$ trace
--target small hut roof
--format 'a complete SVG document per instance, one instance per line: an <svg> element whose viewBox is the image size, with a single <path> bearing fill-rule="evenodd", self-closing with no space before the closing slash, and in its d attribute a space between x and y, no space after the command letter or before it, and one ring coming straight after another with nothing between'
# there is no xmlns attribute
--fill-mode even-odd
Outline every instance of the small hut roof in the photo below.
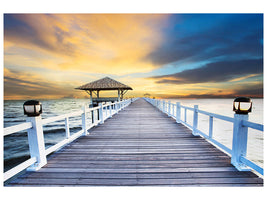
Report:
<svg viewBox="0 0 267 200"><path fill-rule="evenodd" d="M119 90L117 89L126 90L133 90L132 88L124 84L112 79L108 77L107 77L100 79L86 84L74 89L87 90Z"/></svg>

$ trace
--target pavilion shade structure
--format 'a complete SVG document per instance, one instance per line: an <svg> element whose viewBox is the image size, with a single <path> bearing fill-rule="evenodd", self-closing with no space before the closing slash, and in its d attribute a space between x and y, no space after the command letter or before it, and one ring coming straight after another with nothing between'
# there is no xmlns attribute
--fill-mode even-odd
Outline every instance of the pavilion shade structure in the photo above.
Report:
<svg viewBox="0 0 267 200"><path fill-rule="evenodd" d="M108 77L107 77L100 79L86 84L74 89L85 90L90 96L91 103L95 102L100 103L98 102L102 102L106 99L106 100L111 99L109 100L114 101L114 99L118 100L122 100L123 99L123 95L129 90L133 90L132 88L126 85ZM118 92L118 98L103 98L99 98L99 92L102 90L117 90ZM97 98L93 100L92 96L94 92Z"/></svg>
<svg viewBox="0 0 267 200"><path fill-rule="evenodd" d="M112 79L108 77L107 77L100 79L86 84L81 86L75 89L86 90L133 90L132 88L124 84Z"/></svg>

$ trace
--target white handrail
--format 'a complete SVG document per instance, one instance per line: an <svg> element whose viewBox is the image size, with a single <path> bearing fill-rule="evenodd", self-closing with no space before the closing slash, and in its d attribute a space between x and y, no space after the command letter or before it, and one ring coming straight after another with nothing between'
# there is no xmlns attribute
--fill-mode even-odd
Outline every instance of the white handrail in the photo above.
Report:
<svg viewBox="0 0 267 200"><path fill-rule="evenodd" d="M44 125L52 122L64 120L66 118L72 117L79 116L84 112L82 111L76 111L74 112L65 114L57 116L44 119L42 119L42 124Z"/></svg>
<svg viewBox="0 0 267 200"><path fill-rule="evenodd" d="M26 130L32 128L32 123L30 122L27 122L17 125L12 126L4 128L4 136L5 136L21 131Z"/></svg>
<svg viewBox="0 0 267 200"><path fill-rule="evenodd" d="M36 157L32 157L34 158L31 158L27 160L13 168L9 170L4 173L4 181L5 181L12 177L18 173L22 171L33 164L37 161Z"/></svg>
<svg viewBox="0 0 267 200"><path fill-rule="evenodd" d="M259 124L252 122L244 120L242 120L242 125L247 127L261 131L263 131L264 127L262 124Z"/></svg>

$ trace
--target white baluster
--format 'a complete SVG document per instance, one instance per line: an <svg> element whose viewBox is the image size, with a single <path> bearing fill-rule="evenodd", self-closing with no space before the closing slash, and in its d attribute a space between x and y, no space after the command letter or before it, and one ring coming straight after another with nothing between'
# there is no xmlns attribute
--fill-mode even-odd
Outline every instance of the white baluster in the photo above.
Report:
<svg viewBox="0 0 267 200"><path fill-rule="evenodd" d="M38 170L42 167L47 164L47 162L45 150L44 136L43 133L42 120L41 116L37 116L35 117L27 117L26 121L32 123L32 128L30 129L28 129L28 140L30 152L30 154L32 158L35 157L37 158L37 163L34 164L27 168L28 171L34 171Z"/></svg>

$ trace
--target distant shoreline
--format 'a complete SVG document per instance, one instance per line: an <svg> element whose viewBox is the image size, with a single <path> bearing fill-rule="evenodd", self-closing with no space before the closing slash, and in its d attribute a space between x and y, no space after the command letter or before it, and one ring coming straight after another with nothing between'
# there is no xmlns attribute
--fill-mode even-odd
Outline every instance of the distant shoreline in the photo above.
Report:
<svg viewBox="0 0 267 200"><path fill-rule="evenodd" d="M42 99L34 98L30 98L28 99L2 99L5 101L25 101L31 99L37 99L41 101L44 100L60 100L73 99L76 100L74 99L79 99L83 100L88 98L66 98L50 99L44 99L40 98ZM160 98L154 97L157 99L183 99L187 100L186 99L190 100L197 99L234 99L237 97L222 97L224 98L217 97L197 98L182 98L184 97L176 98ZM255 99L264 99L264 97L250 97L248 98Z"/></svg>

